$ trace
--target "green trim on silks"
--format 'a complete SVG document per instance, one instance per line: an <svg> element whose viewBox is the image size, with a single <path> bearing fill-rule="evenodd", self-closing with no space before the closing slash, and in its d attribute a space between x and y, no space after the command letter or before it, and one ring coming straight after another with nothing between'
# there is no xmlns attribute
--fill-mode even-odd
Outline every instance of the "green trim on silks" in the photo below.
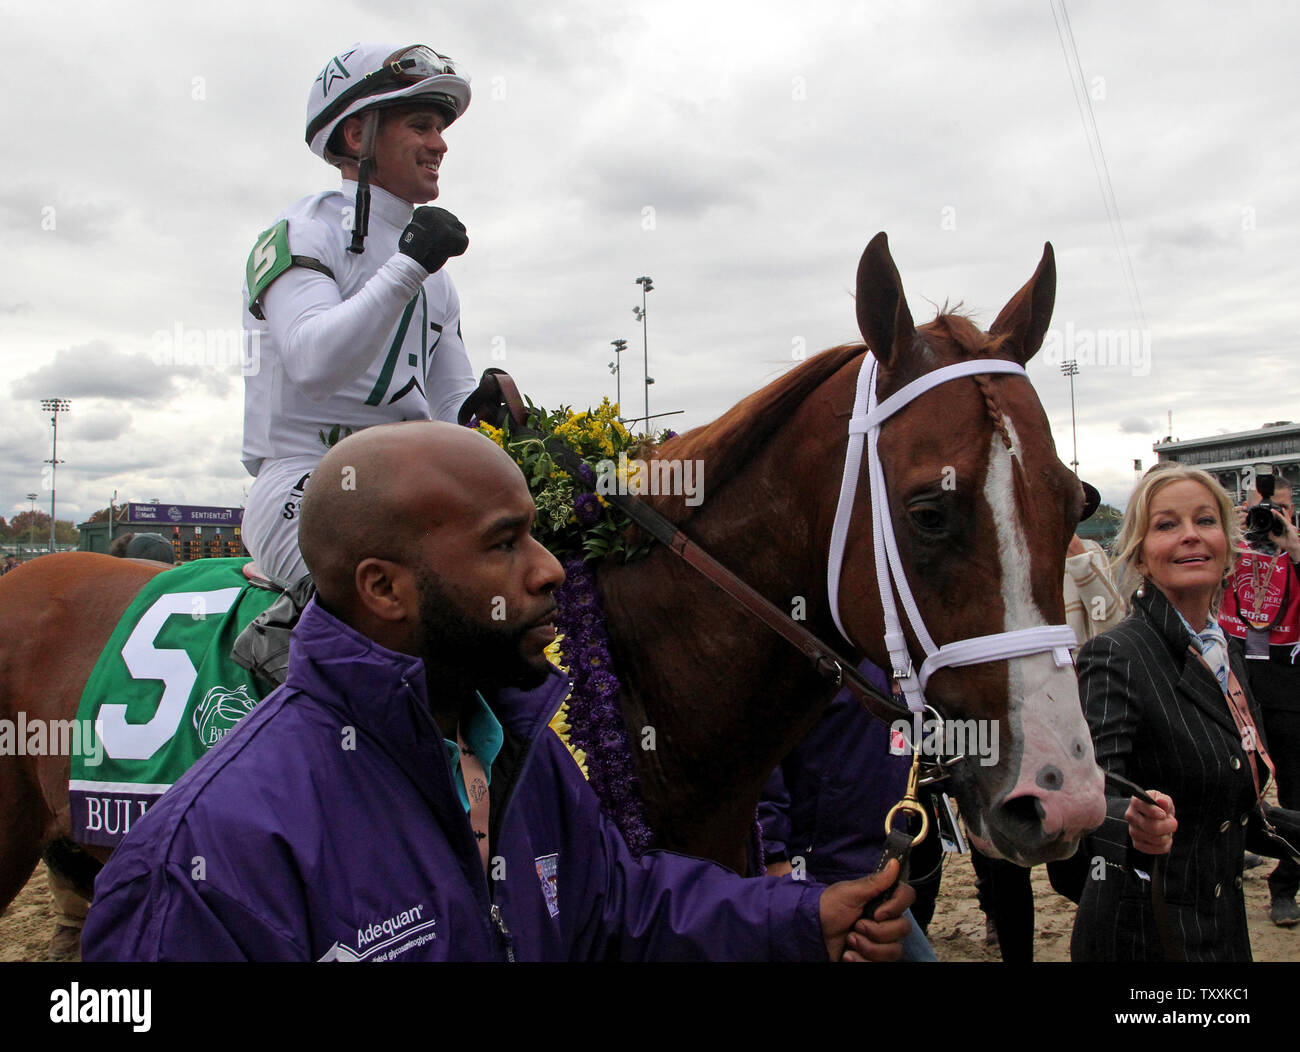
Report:
<svg viewBox="0 0 1300 1052"><path fill-rule="evenodd" d="M408 303L398 325L396 333L379 375L371 392L363 403L372 406L379 405L391 382L401 348L406 336L415 308L420 296L416 295Z"/></svg>
<svg viewBox="0 0 1300 1052"><path fill-rule="evenodd" d="M429 354L428 337L429 330L427 298L425 288L421 284L420 294L422 314L421 333L421 376L427 378L428 372L428 358Z"/></svg>

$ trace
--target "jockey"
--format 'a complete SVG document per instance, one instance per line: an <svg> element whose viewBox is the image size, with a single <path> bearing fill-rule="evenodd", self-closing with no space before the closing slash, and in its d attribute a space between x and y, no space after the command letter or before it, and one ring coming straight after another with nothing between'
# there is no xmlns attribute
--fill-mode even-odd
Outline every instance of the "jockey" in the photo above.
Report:
<svg viewBox="0 0 1300 1052"><path fill-rule="evenodd" d="M459 298L443 264L469 245L463 226L445 209L418 206L439 196L439 169L447 148L442 132L469 106L471 88L451 60L427 47L360 43L331 58L311 85L306 112L306 140L313 153L341 170L342 187L298 200L258 237L248 260L244 290L245 416L242 462L254 478L243 520L243 541L265 574L286 586L307 574L297 546L297 508L311 471L330 446L346 434L381 423L432 418L451 421L476 383L461 336Z"/></svg>

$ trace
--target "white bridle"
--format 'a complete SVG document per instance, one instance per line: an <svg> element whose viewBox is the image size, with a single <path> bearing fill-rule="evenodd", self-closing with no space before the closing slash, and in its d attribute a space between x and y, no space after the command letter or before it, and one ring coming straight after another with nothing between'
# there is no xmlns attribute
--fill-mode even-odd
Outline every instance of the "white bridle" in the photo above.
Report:
<svg viewBox="0 0 1300 1052"><path fill-rule="evenodd" d="M886 483L878 452L878 440L882 423L917 397L942 383L967 376L1002 373L1027 376L1024 367L1011 362L987 359L962 362L942 367L913 381L878 405L876 397L877 358L868 350L860 368L838 505L831 535L827 583L832 616L842 636L855 648L859 645L847 635L840 617L838 592L844 551L861 467L864 434L868 439L868 474L870 483L876 570L885 626L884 640L891 660L893 678L899 682L910 710L921 713L925 707L924 689L933 673L942 668L1016 658L1051 650L1058 668L1072 665L1070 650L1078 643L1069 625L1042 625L957 641L937 647L926 628L908 584L898 550L889 507ZM918 674L914 671L894 597L895 587L913 631L927 655Z"/></svg>

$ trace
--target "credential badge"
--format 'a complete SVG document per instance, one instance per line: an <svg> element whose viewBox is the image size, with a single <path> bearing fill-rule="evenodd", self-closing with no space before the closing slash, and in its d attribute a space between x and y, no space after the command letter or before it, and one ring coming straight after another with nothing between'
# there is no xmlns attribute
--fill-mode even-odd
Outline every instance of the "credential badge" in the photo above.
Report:
<svg viewBox="0 0 1300 1052"><path fill-rule="evenodd" d="M545 899L548 910L552 918L557 917L559 912L558 903L557 878L558 868L558 854L549 854L535 859L535 866Z"/></svg>

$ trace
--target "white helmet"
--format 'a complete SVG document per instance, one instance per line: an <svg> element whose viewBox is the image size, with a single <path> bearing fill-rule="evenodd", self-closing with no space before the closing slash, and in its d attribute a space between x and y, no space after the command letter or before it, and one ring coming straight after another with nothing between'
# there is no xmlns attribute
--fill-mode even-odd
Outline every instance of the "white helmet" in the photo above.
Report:
<svg viewBox="0 0 1300 1052"><path fill-rule="evenodd" d="M423 45L400 47L384 44L357 44L330 60L312 84L306 109L306 140L313 153L332 163L341 160L326 150L331 134L344 119L365 110L419 101L436 105L444 112L448 125L467 109L471 95L469 81L458 73L452 60Z"/></svg>

